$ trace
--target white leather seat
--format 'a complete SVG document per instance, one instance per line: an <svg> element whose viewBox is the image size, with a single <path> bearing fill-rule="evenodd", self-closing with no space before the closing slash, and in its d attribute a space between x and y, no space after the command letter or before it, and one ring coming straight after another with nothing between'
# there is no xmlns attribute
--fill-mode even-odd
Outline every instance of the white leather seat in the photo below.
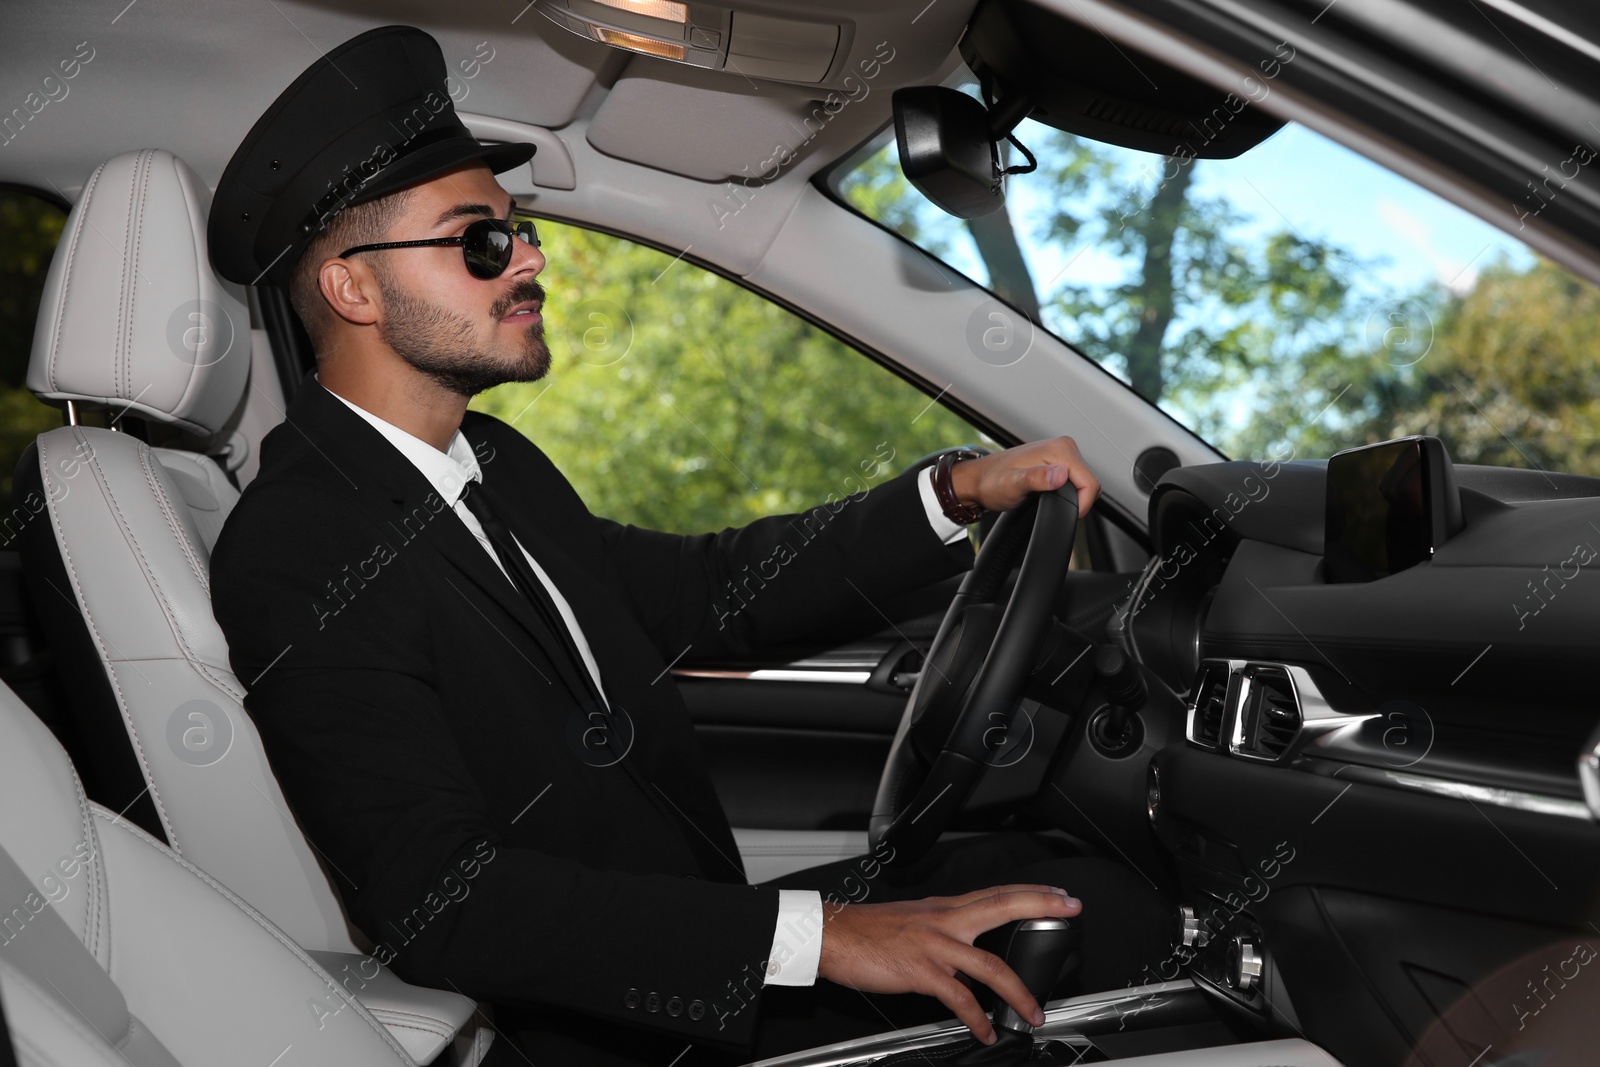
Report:
<svg viewBox="0 0 1600 1067"><path fill-rule="evenodd" d="M473 1019L473 1002L452 992L411 988L356 954L371 946L349 923L324 867L296 824L269 767L211 611L208 580L210 550L239 493L223 468L199 451L150 446L121 429L68 425L41 434L19 463L13 498L43 504L19 534L31 594L69 692L78 757L101 799L131 819L163 837L175 852L231 889L337 973L349 964L367 983L361 995L418 1063L428 1063ZM218 435L236 418L249 386L253 337L242 289L215 277L204 242L210 193L190 167L166 151L147 149L116 156L96 169L69 217L46 280L28 373L27 386L46 402L111 406L120 427L137 418L197 435ZM470 1030L457 1042L456 1059L468 1066L481 1058L493 1031Z"/></svg>
<svg viewBox="0 0 1600 1067"><path fill-rule="evenodd" d="M0 686L0 995L22 1063L59 1064L116 1063L144 1067L268 1063L292 1046L295 1064L408 1066L413 1060L381 1022L279 929L224 887L117 814L87 800L69 758L49 731L8 687Z"/></svg>

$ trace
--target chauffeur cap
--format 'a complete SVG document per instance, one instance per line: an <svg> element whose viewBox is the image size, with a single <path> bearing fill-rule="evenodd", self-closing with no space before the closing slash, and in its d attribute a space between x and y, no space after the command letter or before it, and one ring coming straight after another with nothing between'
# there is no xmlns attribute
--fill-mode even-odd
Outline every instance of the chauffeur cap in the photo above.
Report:
<svg viewBox="0 0 1600 1067"><path fill-rule="evenodd" d="M214 197L207 231L212 265L222 277L245 285L269 282L286 287L300 253L340 210L403 188L471 160L482 160L497 174L529 161L536 147L529 143L480 144L456 114L446 83L447 70L440 47L433 37L416 27L393 25L369 30L337 46L303 72L258 119L225 167Z"/></svg>

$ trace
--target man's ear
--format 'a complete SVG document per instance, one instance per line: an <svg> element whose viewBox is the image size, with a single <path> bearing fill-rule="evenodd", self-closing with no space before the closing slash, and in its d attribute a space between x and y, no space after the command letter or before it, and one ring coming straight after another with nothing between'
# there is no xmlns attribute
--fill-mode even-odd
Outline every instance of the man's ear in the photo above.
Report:
<svg viewBox="0 0 1600 1067"><path fill-rule="evenodd" d="M373 274L365 265L345 259L333 258L323 262L319 270L318 281L323 298L339 317L354 325L370 325L377 320L381 304L378 299L379 287Z"/></svg>

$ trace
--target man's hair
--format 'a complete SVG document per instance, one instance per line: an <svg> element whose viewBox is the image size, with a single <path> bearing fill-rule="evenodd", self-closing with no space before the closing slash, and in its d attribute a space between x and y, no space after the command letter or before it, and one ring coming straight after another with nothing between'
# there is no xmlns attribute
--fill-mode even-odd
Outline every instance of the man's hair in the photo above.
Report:
<svg viewBox="0 0 1600 1067"><path fill-rule="evenodd" d="M319 359L333 327L335 315L320 291L318 275L322 262L354 246L386 241L390 226L403 212L411 197L411 190L403 189L386 195L345 208L333 217L326 228L304 248L291 273L289 296L292 307L303 323ZM372 269L382 282L384 278L381 262L372 262Z"/></svg>

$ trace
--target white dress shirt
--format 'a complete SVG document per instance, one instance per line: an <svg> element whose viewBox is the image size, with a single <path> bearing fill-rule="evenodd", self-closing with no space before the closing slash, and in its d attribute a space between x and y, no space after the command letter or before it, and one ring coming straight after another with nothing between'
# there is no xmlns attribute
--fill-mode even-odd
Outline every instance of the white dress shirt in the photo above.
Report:
<svg viewBox="0 0 1600 1067"><path fill-rule="evenodd" d="M462 490L468 481L482 481L481 469L472 448L458 428L444 452L330 391L333 395L370 424L415 465L505 574L505 570L476 517L462 500ZM777 920L765 982L772 985L805 986L815 984L820 961L822 922L821 896L817 891L780 889ZM530 567L546 587L600 693L607 701L596 660L567 600L520 541L516 541ZM966 533L966 527L950 521L943 513L931 486L932 467L919 472L919 493L931 526L944 543L953 543Z"/></svg>

